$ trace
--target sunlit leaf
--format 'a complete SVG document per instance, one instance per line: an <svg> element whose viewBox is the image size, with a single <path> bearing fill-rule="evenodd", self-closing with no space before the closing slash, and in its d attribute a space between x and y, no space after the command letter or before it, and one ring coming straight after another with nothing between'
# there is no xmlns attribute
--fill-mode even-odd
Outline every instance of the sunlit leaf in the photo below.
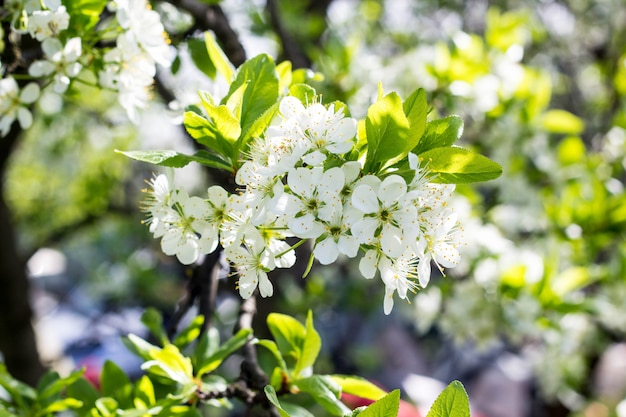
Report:
<svg viewBox="0 0 626 417"><path fill-rule="evenodd" d="M458 381L453 381L442 391L433 404L426 417L470 417L469 400L466 392L462 384Z"/></svg>
<svg viewBox="0 0 626 417"><path fill-rule="evenodd" d="M318 375L312 375L312 376L293 381L293 384L300 390L309 394L330 413L334 415L341 416L351 412L340 400L341 392L341 387L333 381L330 377Z"/></svg>
<svg viewBox="0 0 626 417"><path fill-rule="evenodd" d="M435 148L420 154L420 162L435 176L433 180L434 182L459 184L492 180L500 176L502 172L502 167L484 156L459 147L445 147L441 148Z"/></svg>
<svg viewBox="0 0 626 417"><path fill-rule="evenodd" d="M463 130L463 120L457 116L450 116L440 119L436 119L431 121L426 124L424 133L417 145L412 151L417 154L420 154L431 149L439 147L447 147L452 145L461 137Z"/></svg>
<svg viewBox="0 0 626 417"><path fill-rule="evenodd" d="M199 377L214 370L229 356L244 346L249 339L252 332L251 329L240 329L237 333L223 344L210 356L201 363L196 374Z"/></svg>
<svg viewBox="0 0 626 417"><path fill-rule="evenodd" d="M365 410L361 411L357 416L364 417L395 417L398 415L400 400L400 390L394 390L382 398L368 406Z"/></svg>
<svg viewBox="0 0 626 417"><path fill-rule="evenodd" d="M355 376L339 375L330 375L330 378L342 388L342 392L375 401L380 399L388 393L371 382L363 378Z"/></svg>

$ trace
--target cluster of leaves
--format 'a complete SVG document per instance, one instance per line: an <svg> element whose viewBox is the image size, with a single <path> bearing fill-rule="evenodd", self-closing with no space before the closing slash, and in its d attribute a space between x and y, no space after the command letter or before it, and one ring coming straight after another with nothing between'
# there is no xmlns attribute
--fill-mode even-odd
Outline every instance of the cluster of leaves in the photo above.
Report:
<svg viewBox="0 0 626 417"><path fill-rule="evenodd" d="M308 314L305 325L290 316L275 313L268 315L267 324L275 340L254 338L251 329L241 329L233 336L222 342L216 327L202 333L203 318L198 316L170 342L164 330L161 315L155 309L148 309L141 318L159 344L153 344L133 334L124 337L124 344L144 361L141 368L146 372L134 381L112 361L104 363L97 388L83 377L85 369L78 370L65 377L51 371L43 377L35 389L11 377L4 366L0 366L0 385L9 396L0 395L0 417L24 416L43 417L64 411L80 417L185 416L200 416L202 407L233 408L231 398L238 397L243 400L252 396L258 402L274 405L282 417L312 417L311 412L296 403L304 394L308 394L334 416L397 416L400 398L399 390L387 393L369 381L355 376L313 374L313 368L321 347L321 338L313 326L312 312ZM259 392L252 390L241 380L230 382L215 373L225 360L235 354L247 343L269 350L277 361L270 382ZM428 416L433 417L469 417L469 404L464 388L458 381L454 381L439 395ZM370 405L351 410L340 400L343 392L376 401ZM258 400L259 394L266 400Z"/></svg>
<svg viewBox="0 0 626 417"><path fill-rule="evenodd" d="M188 133L204 148L189 156L172 150L140 151L121 152L134 159L167 167L181 168L191 162L197 162L209 167L228 171L234 174L242 164L252 139L261 135L270 123L278 109L278 101L286 95L297 97L305 104L312 102L317 96L315 89L307 83L308 72L304 70L292 70L290 62L286 61L276 65L270 56L262 54L248 60L235 73L211 33L205 33L207 59L196 59L197 65L210 61L218 73L231 83L227 95L217 104L211 94L200 92L202 107L193 107L184 114L184 124ZM416 90L404 101L394 92L385 95L379 85L379 99L368 109L367 118L359 123L358 143L359 153L350 159L364 159L363 173L386 175L397 172L408 166L407 155L412 152L428 163L428 171L435 177L434 182L449 183L465 183L491 180L498 177L503 170L498 164L481 155L453 145L461 135L463 123L459 117L452 116L427 122L428 109L425 91L421 89ZM350 114L344 103L334 101L335 106Z"/></svg>

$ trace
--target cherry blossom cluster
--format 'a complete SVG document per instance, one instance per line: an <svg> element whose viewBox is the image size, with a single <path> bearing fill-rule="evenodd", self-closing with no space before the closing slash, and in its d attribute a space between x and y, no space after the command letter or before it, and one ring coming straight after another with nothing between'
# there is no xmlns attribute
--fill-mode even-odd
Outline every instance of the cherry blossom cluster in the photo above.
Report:
<svg viewBox="0 0 626 417"><path fill-rule="evenodd" d="M60 96L66 92L73 81L78 79L88 84L94 84L93 78L97 78L97 86L118 92L118 100L133 123L138 121L138 110L145 107L150 97L149 91L156 73L156 63L168 67L172 57L163 26L158 13L150 9L146 0L112 0L107 7L115 14L115 20L102 28L98 28L82 34L79 27L68 30L72 16L60 0L8 0L5 6L7 13L6 18L11 20L10 29L18 35L29 36L41 43L42 57L28 65L28 75L33 81L21 86L0 62L3 77L0 81L0 136L5 136L16 119L22 129L30 128L33 119L30 108L44 93L50 98L47 103L61 103ZM80 75L88 64L92 68L102 68L90 78L87 74ZM114 47L110 47L107 42L112 33L117 35ZM60 110L58 105L50 107L48 111Z"/></svg>
<svg viewBox="0 0 626 417"><path fill-rule="evenodd" d="M145 203L150 229L156 238L161 238L161 248L166 255L175 255L182 264L193 264L201 254L213 253L220 244L239 276L238 287L242 298L249 298L257 287L263 297L271 296L274 288L267 274L277 268L290 268L296 261L294 249L305 242L312 242L312 257L324 265L333 263L341 256L359 258L359 270L366 279L373 279L378 273L385 286L384 313L391 313L396 292L401 300L429 283L432 260L440 269L454 267L460 259L456 247L460 229L454 211L447 205L455 186L432 183L427 170L420 165L415 154L408 155L410 169L413 175L401 176L393 173L382 176L364 173L360 161L347 159L356 146L357 122L332 104L327 107L317 101L306 106L297 98L288 96L281 100L278 114L262 136L253 140L235 179L240 189L232 195L220 186L211 186L206 197L189 196L185 190L174 186L171 179L164 173L152 179Z"/></svg>

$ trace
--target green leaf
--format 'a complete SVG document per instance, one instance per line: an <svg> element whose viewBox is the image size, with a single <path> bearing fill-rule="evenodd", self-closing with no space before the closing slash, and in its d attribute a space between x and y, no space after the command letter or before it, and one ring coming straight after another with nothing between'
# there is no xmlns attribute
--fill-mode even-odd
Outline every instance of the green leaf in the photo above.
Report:
<svg viewBox="0 0 626 417"><path fill-rule="evenodd" d="M200 334L202 327L204 323L204 316L198 314L191 322L186 328L182 330L174 340L173 343L175 345L180 349L182 349L190 344L197 339Z"/></svg>
<svg viewBox="0 0 626 417"><path fill-rule="evenodd" d="M158 347L133 334L129 334L122 338L122 343L133 353L145 360L151 359L150 352L154 349L158 349Z"/></svg>
<svg viewBox="0 0 626 417"><path fill-rule="evenodd" d="M206 151L201 150L192 155L181 154L173 150L160 150L138 151L122 151L116 150L116 152L124 155L132 159L161 166L181 168L187 165L191 162L196 162L209 167L230 171L233 169L230 164L221 158Z"/></svg>
<svg viewBox="0 0 626 417"><path fill-rule="evenodd" d="M239 67L236 77L230 87L229 92L225 99L227 99L238 90L241 86L246 85L245 91L243 93L241 105L241 117L240 115L242 136L245 137L247 132L258 118L277 101L278 95L279 82L275 65L271 57L265 54L261 54L247 61ZM243 143L239 143L237 148L241 149L247 144Z"/></svg>
<svg viewBox="0 0 626 417"><path fill-rule="evenodd" d="M409 122L409 139L411 143L418 143L424 133L426 126L426 120L428 112L428 108L426 98L426 94L425 90L420 88L414 91L403 103L403 110Z"/></svg>
<svg viewBox="0 0 626 417"><path fill-rule="evenodd" d="M430 173L436 175L432 182L447 183L453 183L457 184L486 181L494 179L500 176L502 172L502 166L484 156L459 147L440 147L432 149L420 154L420 161Z"/></svg>
<svg viewBox="0 0 626 417"><path fill-rule="evenodd" d="M312 376L293 381L293 385L297 386L298 389L309 394L331 414L339 416L350 413L350 409L340 401L341 391L341 387L333 381L330 377L318 375L312 375Z"/></svg>
<svg viewBox="0 0 626 417"><path fill-rule="evenodd" d="M294 369L294 377L296 377L304 370L312 366L315 362L321 348L321 339L318 333L313 326L312 310L309 310L307 316L305 334L302 346L300 358L298 360Z"/></svg>
<svg viewBox="0 0 626 417"><path fill-rule="evenodd" d="M210 123L214 128L217 135L216 138L221 142L220 145L223 146L226 151L224 156L228 156L232 148L232 144L234 144L241 135L241 131L240 122L237 116L232 112L228 106L224 105L215 105L212 101L208 101L203 98L207 95L201 96L203 105L210 119Z"/></svg>
<svg viewBox="0 0 626 417"><path fill-rule="evenodd" d="M390 165L405 157L416 144L409 140L409 121L405 115L400 97L393 91L369 107L366 119L366 132L368 148L364 172L378 172L382 167Z"/></svg>
<svg viewBox="0 0 626 417"><path fill-rule="evenodd" d="M458 381L452 381L436 399L426 417L470 417L469 400L466 392L462 384Z"/></svg>
<svg viewBox="0 0 626 417"><path fill-rule="evenodd" d="M108 397L102 397L95 402L95 406L98 411L103 417L107 417L116 415L116 411L118 407L118 402L114 398Z"/></svg>
<svg viewBox="0 0 626 417"><path fill-rule="evenodd" d="M582 119L567 111L559 109L553 109L545 112L541 118L541 126L547 131L553 133L560 133L576 135L581 133L585 128L585 124Z"/></svg>
<svg viewBox="0 0 626 417"><path fill-rule="evenodd" d="M39 414L40 416L44 416L48 414L53 413L64 411L70 409L76 409L82 407L83 403L77 399L71 398L65 398L56 401L45 407Z"/></svg>
<svg viewBox="0 0 626 417"><path fill-rule="evenodd" d="M187 42L190 55L196 67L211 79L215 79L217 73L216 68L208 53L207 49L207 45L206 41L191 38Z"/></svg>
<svg viewBox="0 0 626 417"><path fill-rule="evenodd" d="M74 398L81 401L83 405L78 413L81 416L86 414L89 410L95 406L96 400L100 397L99 393L91 383L81 377L68 387L66 392L68 397Z"/></svg>
<svg viewBox="0 0 626 417"><path fill-rule="evenodd" d="M65 388L80 379L85 372L85 368L81 368L83 369L76 370L71 373L67 377L56 380L44 388L44 387L40 390L39 397L40 399L44 399L52 396L61 392Z"/></svg>
<svg viewBox="0 0 626 417"><path fill-rule="evenodd" d="M330 378L342 388L342 392L354 395L374 401L379 400L388 393L371 382L363 378L355 376L334 375L330 375Z"/></svg>
<svg viewBox="0 0 626 417"><path fill-rule="evenodd" d="M143 312L141 319L142 322L157 339L164 345L170 342L167 336L163 326L163 321L161 313L154 308L150 307Z"/></svg>
<svg viewBox="0 0 626 417"><path fill-rule="evenodd" d="M122 408L127 408L132 407L132 394L133 388L129 378L120 367L110 360L106 360L102 369L100 377L100 384L102 395L105 397L113 397Z"/></svg>
<svg viewBox="0 0 626 417"><path fill-rule="evenodd" d="M288 90L292 84L293 78L292 69L292 65L290 61L282 61L276 65L276 69L279 79L279 93L281 94Z"/></svg>
<svg viewBox="0 0 626 417"><path fill-rule="evenodd" d="M204 108L211 110L215 119L209 120L193 111L186 111L183 116L183 123L187 132L194 139L200 144L217 153L227 157L232 153L232 145L230 141L224 137L226 135L231 136L234 122L236 132L240 132L239 122L226 106L213 106L203 99ZM229 119L219 122L226 132L222 133L214 120L218 119L225 116ZM224 108L218 112L217 107ZM235 141L239 135L234 137Z"/></svg>
<svg viewBox="0 0 626 417"><path fill-rule="evenodd" d="M279 366L284 372L288 371L286 363L276 343L273 341L265 339L257 340L257 345L265 348L269 350L277 360Z"/></svg>
<svg viewBox="0 0 626 417"><path fill-rule="evenodd" d="M290 87L288 95L298 98L304 105L308 105L312 103L316 95L315 89L309 85L300 83L301 84L295 84Z"/></svg>
<svg viewBox="0 0 626 417"><path fill-rule="evenodd" d="M400 400L400 390L394 390L379 400L369 406L357 415L360 417L395 417L398 415Z"/></svg>
<svg viewBox="0 0 626 417"><path fill-rule="evenodd" d="M278 313L270 313L267 318L267 325L275 340L279 350L284 358L290 357L297 362L300 358L301 354L301 348L304 342L306 335L306 328L298 321L294 318L290 316Z"/></svg>
<svg viewBox="0 0 626 417"><path fill-rule="evenodd" d="M78 34L89 33L96 25L100 21L100 16L109 1L106 0L70 0L62 2L70 16L70 29Z"/></svg>
<svg viewBox="0 0 626 417"><path fill-rule="evenodd" d="M412 152L418 155L431 149L441 147L448 147L454 144L460 137L463 131L463 122L461 118L457 116L449 116L444 118L433 120L427 123L425 130L423 135Z"/></svg>
<svg viewBox="0 0 626 417"><path fill-rule="evenodd" d="M166 378L176 382L184 386L193 383L193 368L190 359L181 354L178 348L171 344L167 344L161 349L154 349L149 353L153 359L142 364L142 369L152 373Z"/></svg>
<svg viewBox="0 0 626 417"><path fill-rule="evenodd" d="M135 388L134 407L141 409L147 409L155 405L156 401L154 387L152 381L144 374L136 383Z"/></svg>
<svg viewBox="0 0 626 417"><path fill-rule="evenodd" d="M237 333L223 344L209 357L201 363L200 368L197 372L197 377L199 378L203 375L216 369L226 358L246 344L252 333L252 329L240 329Z"/></svg>
<svg viewBox="0 0 626 417"><path fill-rule="evenodd" d="M192 356L192 362L194 369L198 370L201 368L201 364L205 361L212 355L213 355L218 348L220 343L219 331L215 327L211 327L202 334Z"/></svg>
<svg viewBox="0 0 626 417"><path fill-rule="evenodd" d="M231 82L233 78L234 72L233 66L217 43L214 33L208 30L205 34L205 43L207 52L218 73L222 75L227 82Z"/></svg>
<svg viewBox="0 0 626 417"><path fill-rule="evenodd" d="M276 391L275 390L273 386L269 385L267 385L264 389L265 394L271 404L275 406L281 417L290 417L290 414L285 411L282 407L277 397Z"/></svg>

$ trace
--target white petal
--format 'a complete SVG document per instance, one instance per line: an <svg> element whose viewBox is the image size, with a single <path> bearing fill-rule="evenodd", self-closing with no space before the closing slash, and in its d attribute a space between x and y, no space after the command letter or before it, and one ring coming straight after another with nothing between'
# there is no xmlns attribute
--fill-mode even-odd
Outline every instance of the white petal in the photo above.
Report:
<svg viewBox="0 0 626 417"><path fill-rule="evenodd" d="M456 266L460 261L460 255L456 248L452 245L444 242L440 242L435 245L433 257L436 262L442 267L447 268L452 268Z"/></svg>
<svg viewBox="0 0 626 417"><path fill-rule="evenodd" d="M338 247L339 251L350 258L356 257L360 245L357 238L353 236L349 235L340 235L338 242Z"/></svg>
<svg viewBox="0 0 626 417"><path fill-rule="evenodd" d="M333 167L323 173L321 181L317 188L318 193L324 201L330 198L337 198L344 186L345 182L345 176L343 171L338 167Z"/></svg>
<svg viewBox="0 0 626 417"><path fill-rule="evenodd" d="M389 315L393 309L394 301L393 299L394 289L388 287L387 286L385 290L384 303L384 313L385 315Z"/></svg>
<svg viewBox="0 0 626 417"><path fill-rule="evenodd" d="M373 250L368 250L364 256L361 259L359 263L359 271L364 277L368 279L372 279L375 275L378 267L378 263L379 255L377 251Z"/></svg>
<svg viewBox="0 0 626 417"><path fill-rule="evenodd" d="M426 255L421 257L420 258L418 266L418 277L420 285L423 289L427 286L430 280L431 274L431 260L430 255Z"/></svg>
<svg viewBox="0 0 626 417"><path fill-rule="evenodd" d="M82 52L82 46L80 37L76 37L68 40L64 48L65 62L74 62L81 56Z"/></svg>
<svg viewBox="0 0 626 417"><path fill-rule="evenodd" d="M161 248L163 252L167 255L175 255L182 239L182 234L180 229L172 227L174 228L170 228L165 232L161 241Z"/></svg>
<svg viewBox="0 0 626 417"><path fill-rule="evenodd" d="M40 77L44 76L49 75L54 72L56 68L54 64L48 61L43 60L39 60L32 63L28 70L29 75L36 77Z"/></svg>
<svg viewBox="0 0 626 417"><path fill-rule="evenodd" d="M28 129L32 124L33 120L31 112L27 109L23 107L18 108L17 116L20 126L24 129Z"/></svg>
<svg viewBox="0 0 626 417"><path fill-rule="evenodd" d="M180 263L185 265L189 265L193 263L197 260L198 256L198 250L196 242L193 240L189 239L185 240L181 246L179 246L176 256Z"/></svg>
<svg viewBox="0 0 626 417"><path fill-rule="evenodd" d="M33 82L26 85L20 94L20 101L26 104L30 104L34 102L38 99L40 92L39 85Z"/></svg>
<svg viewBox="0 0 626 417"><path fill-rule="evenodd" d="M326 157L322 152L318 151L314 151L307 154L302 157L302 161L308 165L313 166L319 166L323 164L326 159Z"/></svg>
<svg viewBox="0 0 626 417"><path fill-rule="evenodd" d="M279 106L280 113L287 119L294 117L298 117L304 113L305 109L301 101L294 97L289 96L284 98L281 102Z"/></svg>
<svg viewBox="0 0 626 417"><path fill-rule="evenodd" d="M371 186L363 184L356 187L353 191L351 199L353 206L363 212L367 214L376 213L379 209L379 205L378 200L376 194Z"/></svg>
<svg viewBox="0 0 626 417"><path fill-rule="evenodd" d="M295 218L290 219L288 222L289 229L298 237L305 239L310 238L316 238L320 236L324 231L324 227L319 223L318 223L313 215L309 213L303 216Z"/></svg>
<svg viewBox="0 0 626 417"><path fill-rule="evenodd" d="M385 254L391 257L396 257L402 254L404 250L402 239L402 231L396 227L385 224L382 228L380 236L380 240L382 249Z"/></svg>
<svg viewBox="0 0 626 417"><path fill-rule="evenodd" d="M216 207L224 206L228 200L228 193L225 189L220 186L211 186L207 190L209 202Z"/></svg>
<svg viewBox="0 0 626 417"><path fill-rule="evenodd" d="M351 228L352 235L356 237L360 243L369 244L373 243L374 239L374 234L379 224L378 220L370 217L367 217L354 223Z"/></svg>
<svg viewBox="0 0 626 417"><path fill-rule="evenodd" d="M405 180L401 177L397 175L390 175L384 179L378 191L378 197L385 207L389 207L399 199L405 194L407 190L407 186Z"/></svg>
<svg viewBox="0 0 626 417"><path fill-rule="evenodd" d="M313 253L316 259L323 265L328 265L336 261L338 254L338 250L337 245L332 238L328 237L321 242L317 243L314 249Z"/></svg>
<svg viewBox="0 0 626 417"><path fill-rule="evenodd" d="M273 286L266 273L264 272L259 272L259 287L260 293L262 297L269 297L273 295Z"/></svg>
<svg viewBox="0 0 626 417"><path fill-rule="evenodd" d="M61 61L61 53L63 49L63 46L60 40L56 38L46 38L42 43L42 49L45 55L49 58L57 62Z"/></svg>
<svg viewBox="0 0 626 417"><path fill-rule="evenodd" d="M289 186L293 193L305 198L310 198L312 194L316 184L312 180L314 169L311 170L306 168L298 168L290 171L287 178L287 182Z"/></svg>

